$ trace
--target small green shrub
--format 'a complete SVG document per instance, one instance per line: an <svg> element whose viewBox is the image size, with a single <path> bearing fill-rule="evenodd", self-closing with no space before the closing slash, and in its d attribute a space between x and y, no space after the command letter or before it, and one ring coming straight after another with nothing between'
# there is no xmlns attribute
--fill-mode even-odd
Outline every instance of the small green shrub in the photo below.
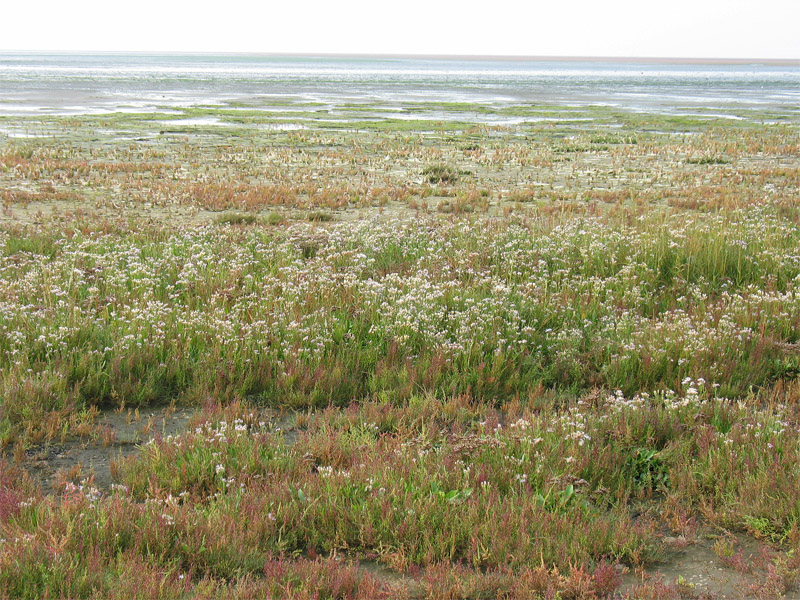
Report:
<svg viewBox="0 0 800 600"><path fill-rule="evenodd" d="M224 213L215 217L214 222L219 225L229 224L230 225L252 225L258 222L258 219L255 215L235 212L231 212L227 213Z"/></svg>
<svg viewBox="0 0 800 600"><path fill-rule="evenodd" d="M441 163L437 163L424 168L422 174L426 179L426 181L433 184L442 183L446 183L451 184L457 182L459 178L459 172L454 168L452 166Z"/></svg>

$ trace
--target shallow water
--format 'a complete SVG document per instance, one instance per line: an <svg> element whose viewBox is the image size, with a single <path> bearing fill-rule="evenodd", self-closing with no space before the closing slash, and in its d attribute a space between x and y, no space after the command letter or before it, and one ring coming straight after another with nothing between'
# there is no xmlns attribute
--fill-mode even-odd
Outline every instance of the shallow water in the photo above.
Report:
<svg viewBox="0 0 800 600"><path fill-rule="evenodd" d="M614 108L674 113L700 108L728 116L734 110L772 110L797 116L800 103L800 65L748 64L667 64L635 62L459 60L395 58L277 57L246 55L112 55L0 54L0 115L63 114L129 111L144 112L162 108L220 104L235 101L264 106L274 103L320 102L334 107L351 102L395 106L400 102L462 102L498 105L529 103L561 106L599 105Z"/></svg>
<svg viewBox="0 0 800 600"><path fill-rule="evenodd" d="M235 126L235 124L222 121L217 117L200 117L196 118L175 119L167 120L159 120L158 123L174 126L225 126L230 127Z"/></svg>

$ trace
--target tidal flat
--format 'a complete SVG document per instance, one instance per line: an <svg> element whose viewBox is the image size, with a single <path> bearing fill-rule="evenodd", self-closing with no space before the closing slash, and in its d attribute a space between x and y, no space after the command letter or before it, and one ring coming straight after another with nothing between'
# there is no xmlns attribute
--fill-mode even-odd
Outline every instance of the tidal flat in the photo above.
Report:
<svg viewBox="0 0 800 600"><path fill-rule="evenodd" d="M4 115L0 123L0 598L467 598L798 598L800 552L800 119L794 110L736 105L661 111L592 104L489 103L418 101L328 103L303 99L235 101L105 113Z"/></svg>

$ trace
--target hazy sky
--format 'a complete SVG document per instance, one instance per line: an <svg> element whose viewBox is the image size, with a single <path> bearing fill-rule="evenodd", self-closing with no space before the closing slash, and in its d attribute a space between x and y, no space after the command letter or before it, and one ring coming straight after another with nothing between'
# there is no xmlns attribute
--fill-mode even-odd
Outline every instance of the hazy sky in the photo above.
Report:
<svg viewBox="0 0 800 600"><path fill-rule="evenodd" d="M4 2L0 32L0 50L118 51L459 54L745 58L800 58L800 0L567 0L529 1L491 0L447 2L432 0L405 0L395 3L378 0L268 1L144 0L117 2L106 0L42 0Z"/></svg>

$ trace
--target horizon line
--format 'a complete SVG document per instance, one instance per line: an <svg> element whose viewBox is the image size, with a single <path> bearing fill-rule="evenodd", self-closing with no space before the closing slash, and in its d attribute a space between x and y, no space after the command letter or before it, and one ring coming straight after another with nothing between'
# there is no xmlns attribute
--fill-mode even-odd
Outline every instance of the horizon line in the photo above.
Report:
<svg viewBox="0 0 800 600"><path fill-rule="evenodd" d="M762 63L772 65L800 66L800 58L711 57L639 56L544 55L488 54L396 53L307 52L251 52L217 51L101 50L10 50L0 49L0 54L68 55L139 55L198 56L229 56L323 58L399 59L439 60L510 61L597 62L621 62L675 64L741 64Z"/></svg>

